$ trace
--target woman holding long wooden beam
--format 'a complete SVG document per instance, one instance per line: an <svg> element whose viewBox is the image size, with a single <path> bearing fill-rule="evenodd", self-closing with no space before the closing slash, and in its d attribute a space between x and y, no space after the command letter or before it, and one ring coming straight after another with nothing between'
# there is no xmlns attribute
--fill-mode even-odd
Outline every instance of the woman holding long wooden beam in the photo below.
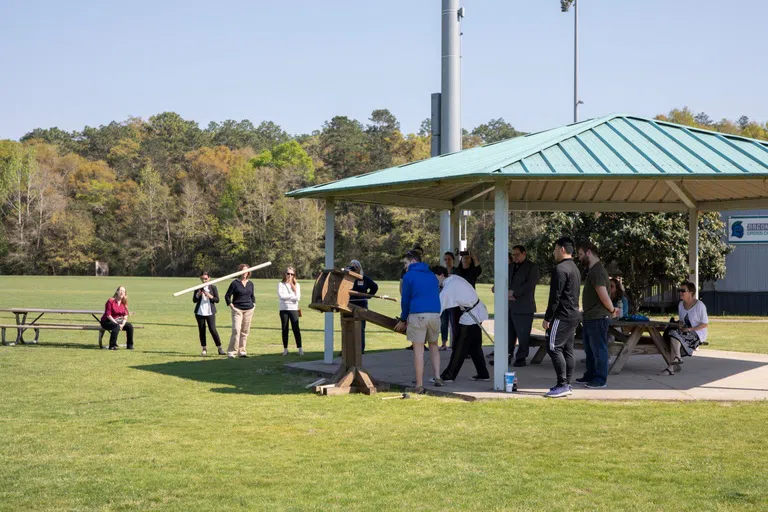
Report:
<svg viewBox="0 0 768 512"><path fill-rule="evenodd" d="M227 353L229 358L242 357L247 357L246 345L255 305L254 286L249 280L250 272L244 272L238 278L232 281L225 295L226 305L231 308L232 320L232 332ZM238 272L249 269L249 265L241 263L238 267Z"/></svg>

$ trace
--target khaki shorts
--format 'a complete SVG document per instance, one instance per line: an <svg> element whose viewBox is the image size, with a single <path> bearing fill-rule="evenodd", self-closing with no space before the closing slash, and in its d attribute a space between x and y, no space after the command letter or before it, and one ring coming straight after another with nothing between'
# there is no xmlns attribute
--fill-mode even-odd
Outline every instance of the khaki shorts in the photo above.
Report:
<svg viewBox="0 0 768 512"><path fill-rule="evenodd" d="M440 313L419 313L408 315L406 335L408 341L414 343L437 342L440 330Z"/></svg>

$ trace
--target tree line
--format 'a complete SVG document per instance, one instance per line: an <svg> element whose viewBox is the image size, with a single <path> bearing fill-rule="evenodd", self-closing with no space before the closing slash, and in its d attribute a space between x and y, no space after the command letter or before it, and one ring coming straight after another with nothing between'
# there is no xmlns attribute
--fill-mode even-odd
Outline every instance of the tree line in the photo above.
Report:
<svg viewBox="0 0 768 512"><path fill-rule="evenodd" d="M323 264L324 209L320 201L285 199L284 192L430 157L430 120L425 120L416 134L404 134L396 117L387 109L375 110L366 122L336 115L311 134L291 135L273 122L227 121L211 123L205 128L170 111L144 119L136 118L71 132L55 128L36 128L15 141L0 140L0 270L3 274L92 275L95 260L108 262L112 275L189 276L205 268L214 275L227 273L240 262L273 261L274 265L263 276L276 277L286 265L293 265L303 279L312 276ZM355 257L363 262L366 272L379 279L396 279L404 249L420 243L434 263L439 260L439 216L433 211L341 203L337 207L337 261L344 263ZM685 214L578 214L513 212L510 219L510 239L527 245L546 263L553 234L565 233L608 241L621 239L628 248L651 237L669 236L669 249L655 274L675 278L684 274L685 226ZM768 140L768 127L742 117L737 121L712 121L706 114L678 108L657 119ZM702 250L702 274L712 280L723 274L727 248L720 240L723 227L715 214L702 217ZM469 219L470 243L486 268L481 280L492 280L493 212L474 212ZM524 134L500 117L463 132L464 149ZM610 252L609 256L622 266L646 265Z"/></svg>

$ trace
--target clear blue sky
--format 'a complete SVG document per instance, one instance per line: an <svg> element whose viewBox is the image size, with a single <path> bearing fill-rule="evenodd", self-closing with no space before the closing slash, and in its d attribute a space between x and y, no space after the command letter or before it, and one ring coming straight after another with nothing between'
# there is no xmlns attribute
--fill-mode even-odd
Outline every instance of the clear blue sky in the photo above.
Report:
<svg viewBox="0 0 768 512"><path fill-rule="evenodd" d="M414 132L429 114L431 93L440 90L440 0L335 0L103 1L6 0L0 3L0 41L4 67L0 83L0 138L17 139L33 128L57 126L69 130L173 110L205 127L209 121L231 119L272 120L292 134L317 129L334 115L346 115L365 122L373 109L388 108L400 119L404 131ZM687 104L696 112L704 110L714 119L745 115L764 122L768 119L767 70L765 24L768 19L768 2L761 0L580 0L582 119L619 111L649 117ZM492 118L502 117L519 129L530 131L566 124L572 120L572 14L561 14L558 0L462 0L468 14L463 24L462 98L464 127L469 129Z"/></svg>

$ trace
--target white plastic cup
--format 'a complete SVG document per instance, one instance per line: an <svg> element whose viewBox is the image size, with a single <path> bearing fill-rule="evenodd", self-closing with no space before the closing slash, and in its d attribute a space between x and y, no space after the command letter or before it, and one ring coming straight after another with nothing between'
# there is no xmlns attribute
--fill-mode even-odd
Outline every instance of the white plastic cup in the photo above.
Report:
<svg viewBox="0 0 768 512"><path fill-rule="evenodd" d="M516 372L505 372L504 376L505 378L505 392L510 393L514 391L515 384L516 378Z"/></svg>

